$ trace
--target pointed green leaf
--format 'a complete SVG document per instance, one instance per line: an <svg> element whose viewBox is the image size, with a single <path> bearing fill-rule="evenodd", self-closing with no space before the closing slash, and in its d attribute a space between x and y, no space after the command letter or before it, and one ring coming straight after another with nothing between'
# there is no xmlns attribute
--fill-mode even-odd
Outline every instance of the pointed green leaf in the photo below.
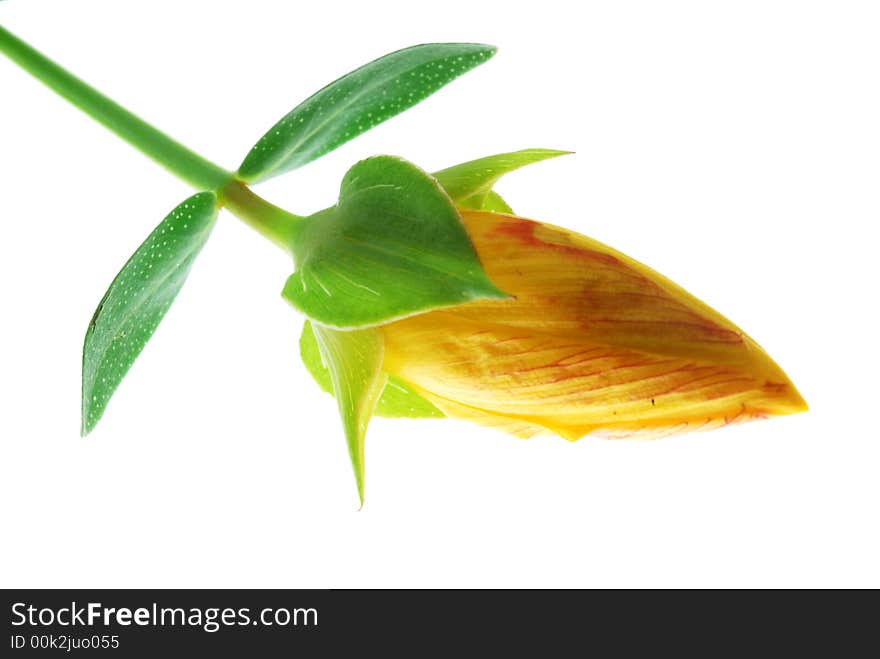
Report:
<svg viewBox="0 0 880 659"><path fill-rule="evenodd" d="M480 265L476 252L451 200L432 177L407 161L389 156L379 156L359 162L344 177L337 206L310 217L302 230L294 252L297 269L284 286L283 296L309 318L336 328L352 328L373 325L434 309L480 299L505 299L509 296L495 287Z"/></svg>
<svg viewBox="0 0 880 659"><path fill-rule="evenodd" d="M354 470L359 497L363 505L365 468L364 461L364 444L367 426L380 395L385 385L386 377L382 370L383 344L381 332L376 329L340 331L316 325L313 328L317 345L323 360L327 365L343 425L350 456Z"/></svg>
<svg viewBox="0 0 880 659"><path fill-rule="evenodd" d="M496 52L494 47L481 44L457 43L437 43L420 45L393 52L347 74L322 89L292 110L261 138L243 161L238 173L244 181L256 182L301 166L331 151L364 132L420 102L459 76L486 61Z"/></svg>
<svg viewBox="0 0 880 659"><path fill-rule="evenodd" d="M514 214L513 210L499 194L493 190L490 190L481 204L480 210L492 211L493 212L509 214Z"/></svg>
<svg viewBox="0 0 880 659"><path fill-rule="evenodd" d="M394 376L390 375L374 411L374 415L395 418L445 418L444 414L431 403L408 386L405 382ZM307 369L315 381L323 391L333 394L333 387L330 372L322 359L311 323L305 321L299 343L301 357Z"/></svg>
<svg viewBox="0 0 880 659"><path fill-rule="evenodd" d="M490 190L482 200L477 196L470 197L460 202L455 203L459 209L481 210L500 213L513 214L513 210L497 192Z"/></svg>
<svg viewBox="0 0 880 659"><path fill-rule="evenodd" d="M217 213L216 196L210 192L203 192L189 198L174 209L157 227L131 257L113 281L94 314L86 332L83 353L82 388L82 435L91 431L100 419L113 393L154 332L184 283L194 260L210 235Z"/></svg>
<svg viewBox="0 0 880 659"><path fill-rule="evenodd" d="M463 163L432 174L457 205L463 208L481 209L491 189L503 175L527 165L571 153L571 152L547 149L527 149L513 152L498 154ZM510 212L503 199L500 206L508 209L498 212ZM490 204L498 204L500 197L496 196ZM487 211L495 208L486 208Z"/></svg>
<svg viewBox="0 0 880 659"><path fill-rule="evenodd" d="M430 402L415 391L402 380L390 374L387 383L382 393L375 413L379 416L393 418L445 418L445 414Z"/></svg>

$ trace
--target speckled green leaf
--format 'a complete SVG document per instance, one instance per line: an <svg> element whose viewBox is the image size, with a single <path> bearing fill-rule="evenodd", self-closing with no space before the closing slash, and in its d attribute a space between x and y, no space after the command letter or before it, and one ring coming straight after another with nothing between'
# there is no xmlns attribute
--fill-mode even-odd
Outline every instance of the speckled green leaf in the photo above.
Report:
<svg viewBox="0 0 880 659"><path fill-rule="evenodd" d="M362 505L364 494L364 445L367 426L386 381L386 376L382 370L383 350L382 335L378 329L370 329L347 331L339 331L315 325L313 329L317 345L323 360L327 365L341 418L355 475L358 493Z"/></svg>
<svg viewBox="0 0 880 659"><path fill-rule="evenodd" d="M420 102L459 76L489 59L496 52L494 47L481 44L457 43L439 43L415 46L391 53L353 71L325 87L296 107L267 132L250 151L239 169L239 176L245 181L256 182L301 166L331 151L364 132Z"/></svg>
<svg viewBox="0 0 880 659"><path fill-rule="evenodd" d="M503 175L527 165L571 153L566 151L546 149L525 149L520 151L498 154L463 163L432 174L460 208L494 210L498 212L510 212L509 208L496 193L488 202L488 207L484 207L492 188Z"/></svg>
<svg viewBox="0 0 880 659"><path fill-rule="evenodd" d="M379 416L397 418L442 418L446 416L431 403L408 386L405 382L394 376L389 376L373 414ZM322 359L311 323L305 321L299 343L301 357L307 369L321 389L333 395L333 387L330 372Z"/></svg>
<svg viewBox="0 0 880 659"><path fill-rule="evenodd" d="M417 313L479 299L503 299L509 296L495 287L484 271L458 213L449 197L432 177L407 161L389 156L378 156L360 162L350 169L343 180L338 204L309 218L293 250L297 268L284 287L283 296L308 317L324 325L344 329L375 325Z"/></svg>
<svg viewBox="0 0 880 659"><path fill-rule="evenodd" d="M174 209L157 227L135 252L113 281L94 314L86 332L83 353L82 388L82 434L90 432L101 418L112 395L154 332L184 283L194 260L208 238L217 214L216 196L212 193L204 192L192 196Z"/></svg>

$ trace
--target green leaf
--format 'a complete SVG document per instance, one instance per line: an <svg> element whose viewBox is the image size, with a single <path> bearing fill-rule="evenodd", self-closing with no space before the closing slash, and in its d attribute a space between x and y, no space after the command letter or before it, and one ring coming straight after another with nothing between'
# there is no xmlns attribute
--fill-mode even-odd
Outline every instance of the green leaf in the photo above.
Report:
<svg viewBox="0 0 880 659"><path fill-rule="evenodd" d="M374 411L374 415L395 418L442 418L446 416L431 403L408 386L405 382L394 376L390 375ZM322 359L311 323L305 321L299 343L301 358L312 377L323 391L333 394L333 387L330 372Z"/></svg>
<svg viewBox="0 0 880 659"><path fill-rule="evenodd" d="M471 241L451 200L432 177L407 161L389 156L379 156L359 162L343 178L338 205L308 218L293 251L298 270L287 280L282 295L308 317L324 325L342 329L375 325L418 313L479 299L505 299L509 296L495 287L483 270Z"/></svg>
<svg viewBox="0 0 880 659"><path fill-rule="evenodd" d="M174 209L156 228L135 252L115 278L98 306L88 327L84 342L82 376L82 435L88 434L101 418L112 395L154 332L184 283L194 260L208 239L217 214L217 199L212 192L203 192L189 198Z"/></svg>
<svg viewBox="0 0 880 659"><path fill-rule="evenodd" d="M324 155L371 128L391 118L423 100L459 76L488 60L497 51L493 46L465 43L439 43L419 45L391 53L353 71L331 83L297 106L266 133L251 150L240 167L238 174L243 180L253 183L296 168Z"/></svg>
<svg viewBox="0 0 880 659"><path fill-rule="evenodd" d="M490 211L499 213L514 214L513 210L497 192L490 190L481 204L480 210Z"/></svg>
<svg viewBox="0 0 880 659"><path fill-rule="evenodd" d="M382 370L383 342L381 332L376 329L348 331L339 331L315 325L313 329L317 345L323 360L327 365L342 421L355 476L360 501L363 506L365 469L364 460L364 445L367 426L380 395L385 385L386 377Z"/></svg>
<svg viewBox="0 0 880 659"><path fill-rule="evenodd" d="M567 155L572 152L547 149L527 149L518 151L493 155L456 165L432 174L457 205L463 208L482 209L491 189L503 175L527 165L563 155ZM495 207L508 209L498 212L510 212L509 207L496 194L490 203L491 207L484 210L495 210Z"/></svg>
<svg viewBox="0 0 880 659"><path fill-rule="evenodd" d="M513 214L513 210L497 192L490 190L482 200L475 196L456 203L457 207L461 209L480 210L502 213Z"/></svg>

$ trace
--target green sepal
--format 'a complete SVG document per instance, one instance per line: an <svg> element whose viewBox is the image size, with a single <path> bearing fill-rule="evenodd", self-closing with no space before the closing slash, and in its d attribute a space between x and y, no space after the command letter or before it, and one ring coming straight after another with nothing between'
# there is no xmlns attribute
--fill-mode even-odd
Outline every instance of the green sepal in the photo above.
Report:
<svg viewBox="0 0 880 659"><path fill-rule="evenodd" d="M326 326L345 329L376 325L419 313L481 299L505 299L510 297L494 285L485 273L453 202L433 177L405 160L389 156L378 156L356 163L343 178L338 205L307 218L294 248L297 269L286 282L282 295L308 317Z"/></svg>
<svg viewBox="0 0 880 659"><path fill-rule="evenodd" d="M491 189L483 201L480 210L509 214L514 214L513 210L510 206L498 193Z"/></svg>
<svg viewBox="0 0 880 659"><path fill-rule="evenodd" d="M429 401L416 392L403 381L394 376L389 376L387 382L374 411L374 415L395 418L445 418L444 414ZM333 395L333 386L329 368L324 364L311 322L305 321L299 343L301 358L308 371L322 390Z"/></svg>
<svg viewBox="0 0 880 659"><path fill-rule="evenodd" d="M377 402L386 384L386 375L382 370L383 350L383 339L380 331L374 328L349 331L341 331L315 325L313 329L320 355L327 367L338 406L354 471L359 498L363 506L365 474L364 447L367 427Z"/></svg>
<svg viewBox="0 0 880 659"><path fill-rule="evenodd" d="M254 183L301 166L333 150L350 140L423 100L459 76L488 60L497 51L493 46L465 43L439 43L418 45L388 54L353 71L331 83L300 104L277 123L256 143L241 165L238 174L245 181Z"/></svg>
<svg viewBox="0 0 880 659"><path fill-rule="evenodd" d="M514 214L513 210L501 196L491 189L481 201L476 197L471 197L457 204L458 208L465 209L489 211L499 213Z"/></svg>
<svg viewBox="0 0 880 659"><path fill-rule="evenodd" d="M535 148L493 155L459 164L434 173L435 178L460 208L491 210L498 212L511 212L510 207L496 194L490 194L492 188L503 175L530 164L572 153L567 151Z"/></svg>
<svg viewBox="0 0 880 659"><path fill-rule="evenodd" d="M112 395L154 332L186 280L194 260L208 239L217 214L217 198L212 192L201 192L189 198L179 205L163 220L134 253L115 278L99 304L89 324L84 341L82 372L82 409L81 432L86 436L101 418Z"/></svg>

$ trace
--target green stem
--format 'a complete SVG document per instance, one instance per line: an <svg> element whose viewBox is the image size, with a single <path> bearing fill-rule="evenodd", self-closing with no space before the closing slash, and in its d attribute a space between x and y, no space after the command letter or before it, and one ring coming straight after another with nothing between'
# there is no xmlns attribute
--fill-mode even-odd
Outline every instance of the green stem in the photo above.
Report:
<svg viewBox="0 0 880 659"><path fill-rule="evenodd" d="M244 222L289 253L293 254L293 246L306 218L290 213L253 193L248 186L235 178L218 191L219 202Z"/></svg>
<svg viewBox="0 0 880 659"><path fill-rule="evenodd" d="M21 67L50 88L171 172L200 190L217 190L232 178L232 174L195 153L147 123L76 77L0 26L0 51Z"/></svg>
<svg viewBox="0 0 880 659"><path fill-rule="evenodd" d="M275 206L254 193L231 173L202 157L163 133L76 77L0 26L0 51L40 81L171 172L197 189L214 191L218 196L219 201L241 220L290 253L304 219Z"/></svg>

